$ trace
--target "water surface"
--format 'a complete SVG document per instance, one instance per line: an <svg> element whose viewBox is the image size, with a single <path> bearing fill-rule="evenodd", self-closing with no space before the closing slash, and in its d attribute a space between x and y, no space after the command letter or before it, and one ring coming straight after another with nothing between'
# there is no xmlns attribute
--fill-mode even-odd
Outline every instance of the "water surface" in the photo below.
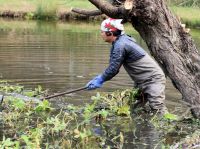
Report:
<svg viewBox="0 0 200 149"><path fill-rule="evenodd" d="M1 67L0 78L4 80L10 80L14 83L17 83L31 89L35 88L40 84L44 89L48 89L50 93L61 92L85 86L88 81L98 74L100 74L106 67L108 65L110 45L106 43L101 39L99 29L99 23L91 23L69 22L65 23L59 22L54 22L18 21L0 20L0 69ZM83 91L73 94L68 95L64 100L54 100L55 104L59 106L62 106L69 103L78 104L82 104L90 101L90 97L96 94L97 91L102 92L107 91L105 92L121 89L131 88L134 84L122 67L120 73L110 81L106 82L102 88L94 91ZM143 139L146 144L156 144L159 142L157 132L145 122L142 122L138 124L137 134L140 139ZM177 105L181 105L181 96L168 79L166 89L166 96L167 105L170 110L176 110ZM144 43L138 34L130 26L126 26L127 33L132 35L143 48L147 49ZM192 34L196 44L200 47L200 30L194 30ZM141 147L140 143L137 147Z"/></svg>
<svg viewBox="0 0 200 149"><path fill-rule="evenodd" d="M103 71L108 64L109 53L110 45L103 41L100 36L99 23L75 22L69 22L65 23L59 22L46 22L26 21L22 21L0 20L0 69L1 67L0 78L10 80L14 83L17 83L23 85L28 88L34 88L40 85L45 89L49 89L51 93L65 91L71 89L75 89L84 86L92 78ZM134 84L122 67L120 73L110 81L104 84L103 88L93 91L83 91L72 95L77 99L69 102L74 102L78 101L78 105L83 100L89 100L91 95L95 95L97 91L111 91L119 89L124 89L128 87L132 87ZM181 97L179 93L174 88L169 80L166 89L167 101L178 101ZM132 35L143 48L147 49L144 43L136 31L135 32L131 26L126 26L126 30L128 34ZM197 47L200 47L200 30L193 30L192 35Z"/></svg>

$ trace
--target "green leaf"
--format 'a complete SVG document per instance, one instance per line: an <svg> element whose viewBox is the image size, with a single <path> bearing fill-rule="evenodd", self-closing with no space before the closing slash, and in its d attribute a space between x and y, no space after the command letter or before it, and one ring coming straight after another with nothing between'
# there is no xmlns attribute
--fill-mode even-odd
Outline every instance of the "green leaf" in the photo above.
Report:
<svg viewBox="0 0 200 149"><path fill-rule="evenodd" d="M120 115L128 115L126 116L130 115L130 106L126 105L123 106L119 108L118 109L117 114Z"/></svg>
<svg viewBox="0 0 200 149"><path fill-rule="evenodd" d="M25 96L32 97L36 94L35 93L34 91L25 91L24 94Z"/></svg>
<svg viewBox="0 0 200 149"><path fill-rule="evenodd" d="M21 137L24 141L28 147L32 147L33 145L33 144L30 140L30 138L26 135L22 135Z"/></svg>
<svg viewBox="0 0 200 149"><path fill-rule="evenodd" d="M178 116L174 114L168 113L166 113L165 115L164 113L164 117L163 115L164 119L171 120L178 120Z"/></svg>
<svg viewBox="0 0 200 149"><path fill-rule="evenodd" d="M21 110L25 108L25 103L22 99L16 98L14 98L16 99L12 101L13 103L12 104L16 107Z"/></svg>
<svg viewBox="0 0 200 149"><path fill-rule="evenodd" d="M5 149L3 148L10 149L18 149L19 147L19 141L13 141L9 138L5 138L5 136L3 136L3 140L1 142L0 140L1 145L0 143L0 149Z"/></svg>
<svg viewBox="0 0 200 149"><path fill-rule="evenodd" d="M2 143L4 147L10 147L14 145L14 141L13 143L10 138L5 139L5 136L4 139Z"/></svg>
<svg viewBox="0 0 200 149"><path fill-rule="evenodd" d="M78 108L75 106L70 104L68 105L67 105L66 109L72 111L76 110Z"/></svg>
<svg viewBox="0 0 200 149"><path fill-rule="evenodd" d="M50 104L47 100L43 100L43 101L38 104L38 105L35 109L36 112L46 111L51 109Z"/></svg>
<svg viewBox="0 0 200 149"><path fill-rule="evenodd" d="M101 114L102 117L105 118L108 116L109 112L103 109L97 113Z"/></svg>

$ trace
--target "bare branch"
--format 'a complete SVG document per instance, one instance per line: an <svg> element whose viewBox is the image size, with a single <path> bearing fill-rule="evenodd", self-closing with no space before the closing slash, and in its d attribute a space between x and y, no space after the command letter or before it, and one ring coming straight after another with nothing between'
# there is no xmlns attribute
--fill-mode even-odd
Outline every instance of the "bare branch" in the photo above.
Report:
<svg viewBox="0 0 200 149"><path fill-rule="evenodd" d="M95 16L103 14L100 10L92 10L90 11L82 9L74 8L70 11L80 14L82 14L88 16Z"/></svg>
<svg viewBox="0 0 200 149"><path fill-rule="evenodd" d="M117 7L114 6L110 3L104 0L89 0L92 4L96 6L100 11L104 13L108 16L114 18L118 18L123 19L127 12L127 11L123 6Z"/></svg>

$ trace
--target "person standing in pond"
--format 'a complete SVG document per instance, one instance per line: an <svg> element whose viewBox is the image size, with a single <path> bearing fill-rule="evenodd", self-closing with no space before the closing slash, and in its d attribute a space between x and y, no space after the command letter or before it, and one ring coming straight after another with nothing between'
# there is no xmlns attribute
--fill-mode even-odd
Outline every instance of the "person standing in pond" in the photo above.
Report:
<svg viewBox="0 0 200 149"><path fill-rule="evenodd" d="M168 112L164 102L165 100L165 91L166 79L164 74L162 70L156 62L149 56L147 52L136 43L135 39L125 34L124 27L122 23L121 24L122 19L116 19L108 18L101 23L101 35L104 41L112 44L110 51L110 56L109 65L102 74L98 75L89 82L88 81L87 86L88 90L91 90L102 87L103 83L113 78L118 73L121 66L123 66L135 84L135 87L138 87L142 92L144 96L145 101L149 102L149 105L152 110L157 112L162 115Z"/></svg>

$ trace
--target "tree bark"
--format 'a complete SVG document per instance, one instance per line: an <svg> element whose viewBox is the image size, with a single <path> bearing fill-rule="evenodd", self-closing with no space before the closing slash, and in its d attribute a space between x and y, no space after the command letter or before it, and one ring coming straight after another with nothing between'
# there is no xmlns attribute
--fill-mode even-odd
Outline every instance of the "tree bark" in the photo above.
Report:
<svg viewBox="0 0 200 149"><path fill-rule="evenodd" d="M193 116L200 119L200 56L196 47L190 35L186 31L185 27L182 27L181 23L168 9L166 5L162 0L158 0L150 1L146 0L138 6L144 6L143 12L139 11L140 17L132 17L132 23L135 28L140 34L145 41L152 54L155 58L166 70L167 74L171 79L174 83L176 88L179 90L182 95L184 101L188 102L190 104ZM144 11L149 15L144 15Z"/></svg>
<svg viewBox="0 0 200 149"><path fill-rule="evenodd" d="M172 81L175 86L180 92L182 95L183 100L189 103L192 113L195 118L200 118L200 56L196 47L190 35L187 31L182 25L178 18L170 12L163 0L131 0L133 5L132 9L127 11L125 7L115 7L108 4L102 0L88 0L92 3L100 10L104 13L110 17L116 18L120 18L128 20L139 33L146 43L152 55L163 68Z"/></svg>

